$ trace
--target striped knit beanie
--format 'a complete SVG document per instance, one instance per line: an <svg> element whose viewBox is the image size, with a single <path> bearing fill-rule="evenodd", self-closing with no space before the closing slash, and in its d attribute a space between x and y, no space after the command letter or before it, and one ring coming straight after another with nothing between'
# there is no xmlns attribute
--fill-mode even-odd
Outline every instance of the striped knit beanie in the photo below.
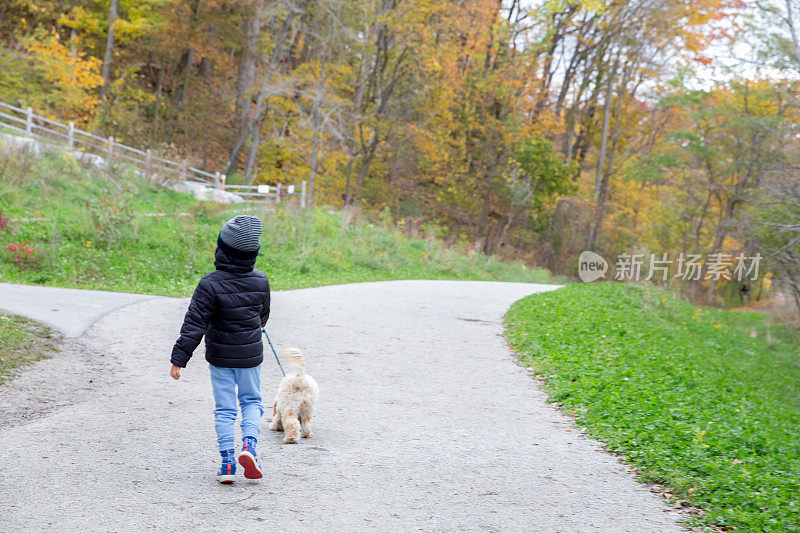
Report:
<svg viewBox="0 0 800 533"><path fill-rule="evenodd" d="M238 215L225 223L220 231L218 241L218 246L228 253L232 255L244 258L253 258L257 257L260 245L260 239L262 232L262 224L259 218L249 215Z"/></svg>

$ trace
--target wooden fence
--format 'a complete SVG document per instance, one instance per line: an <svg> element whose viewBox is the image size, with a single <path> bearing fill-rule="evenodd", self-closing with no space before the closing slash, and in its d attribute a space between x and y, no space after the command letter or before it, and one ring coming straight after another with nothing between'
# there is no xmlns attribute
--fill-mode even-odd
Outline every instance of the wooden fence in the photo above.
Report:
<svg viewBox="0 0 800 533"><path fill-rule="evenodd" d="M197 182L242 196L246 202L273 203L290 202L297 203L302 207L306 207L306 181L299 186L289 185L232 185L226 183L226 176L218 172L209 172L194 167L185 162L177 162L155 155L149 150L140 150L115 141L114 137L104 138L76 128L73 122L63 124L33 113L31 108L24 109L0 102L0 129L7 129L51 143L65 145L71 150L98 155L110 161L115 160L130 164L139 169L148 179L163 177Z"/></svg>

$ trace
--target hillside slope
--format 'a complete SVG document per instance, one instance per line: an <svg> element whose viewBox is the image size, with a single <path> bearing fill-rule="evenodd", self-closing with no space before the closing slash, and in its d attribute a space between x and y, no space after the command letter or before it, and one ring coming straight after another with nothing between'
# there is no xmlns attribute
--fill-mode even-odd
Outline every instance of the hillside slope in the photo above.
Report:
<svg viewBox="0 0 800 533"><path fill-rule="evenodd" d="M527 268L523 263L507 263L479 254L466 255L433 239L412 239L388 224L375 224L361 218L321 208L302 210L281 206L276 210L258 206L230 206L198 201L188 195L159 188L119 167L108 173L82 166L72 155L58 152L34 156L21 151L0 152L0 281L180 296L191 294L199 278L213 269L213 253L219 228L225 220L243 211L262 217L265 231L257 267L267 272L276 290L349 282L418 278L435 279L474 279L535 282L550 280L546 270Z"/></svg>

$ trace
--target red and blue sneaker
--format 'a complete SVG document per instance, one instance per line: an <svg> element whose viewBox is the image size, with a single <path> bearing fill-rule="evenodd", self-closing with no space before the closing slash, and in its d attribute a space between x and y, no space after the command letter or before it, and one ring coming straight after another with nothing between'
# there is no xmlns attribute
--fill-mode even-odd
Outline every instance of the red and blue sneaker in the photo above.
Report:
<svg viewBox="0 0 800 533"><path fill-rule="evenodd" d="M236 464L235 459L235 454L233 449L229 450L221 451L222 463L219 471L217 475L217 480L221 483L229 484L235 481Z"/></svg>
<svg viewBox="0 0 800 533"><path fill-rule="evenodd" d="M244 476L248 479L259 479L263 477L262 471L256 457L256 448L257 438L250 436L245 436L243 439L243 443L242 452L239 454L238 459L239 464L244 468Z"/></svg>

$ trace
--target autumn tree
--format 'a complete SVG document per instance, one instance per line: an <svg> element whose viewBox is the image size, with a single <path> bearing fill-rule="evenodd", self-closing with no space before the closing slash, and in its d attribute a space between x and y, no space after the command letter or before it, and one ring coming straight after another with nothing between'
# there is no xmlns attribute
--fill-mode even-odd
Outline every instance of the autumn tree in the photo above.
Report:
<svg viewBox="0 0 800 533"><path fill-rule="evenodd" d="M731 247L743 218L756 205L776 205L773 197L755 203L741 199L762 193L764 180L776 178L756 160L787 158L761 130L784 131L795 106L793 86L774 79L691 92L680 82L715 67L706 50L741 35L739 0L657 1L544 0L533 5L520 1L348 0L145 0L18 0L0 5L0 98L117 138L129 144L159 150L228 175L231 182L308 185L309 198L315 203L393 213L451 238L470 241L485 252L520 258L571 273L572 259L586 247L610 253L633 248L715 251ZM798 72L796 1L758 2L766 25L747 34L766 42L764 56L772 68ZM731 142L735 128L753 133L748 141ZM733 173L751 164L751 175Z"/></svg>

